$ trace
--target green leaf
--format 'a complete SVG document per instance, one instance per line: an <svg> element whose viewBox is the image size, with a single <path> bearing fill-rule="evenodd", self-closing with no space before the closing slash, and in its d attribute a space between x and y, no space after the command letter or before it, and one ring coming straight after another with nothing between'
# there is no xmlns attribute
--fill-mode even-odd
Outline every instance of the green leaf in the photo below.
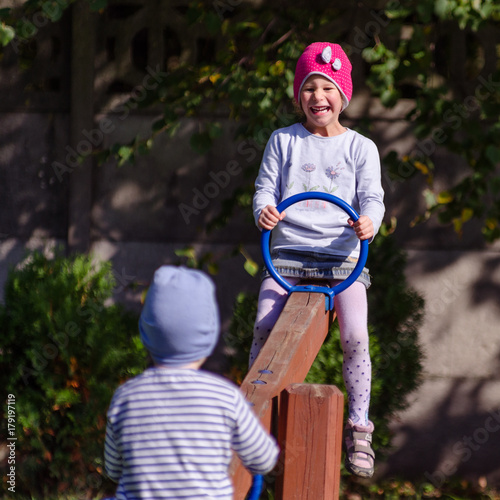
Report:
<svg viewBox="0 0 500 500"><path fill-rule="evenodd" d="M222 136L223 130L222 125L218 122L211 122L206 125L207 132L210 139L213 140L218 138Z"/></svg>
<svg viewBox="0 0 500 500"><path fill-rule="evenodd" d="M383 55L383 49L379 46L375 46L377 47L372 47L366 48L362 51L362 55L365 60L369 63L373 63L381 60L381 59Z"/></svg>
<svg viewBox="0 0 500 500"><path fill-rule="evenodd" d="M3 47L7 45L14 39L15 35L15 30L10 26L8 26L4 24L0 25L0 43Z"/></svg>
<svg viewBox="0 0 500 500"><path fill-rule="evenodd" d="M252 276L256 276L259 270L259 267L257 263L253 261L247 259L244 264L244 268L246 272Z"/></svg>
<svg viewBox="0 0 500 500"><path fill-rule="evenodd" d="M152 125L152 130L153 132L157 132L164 128L167 124L166 120L162 117L154 122Z"/></svg>
<svg viewBox="0 0 500 500"><path fill-rule="evenodd" d="M417 5L416 9L423 22L428 23L431 21L432 16L434 8L433 2L418 2Z"/></svg>
<svg viewBox="0 0 500 500"><path fill-rule="evenodd" d="M208 12L205 18L205 24L208 30L211 35L216 35L220 33L222 28L221 24L221 20L219 16L213 11L209 11L211 12Z"/></svg>
<svg viewBox="0 0 500 500"><path fill-rule="evenodd" d="M133 153L133 149L129 146L121 146L118 150L118 155L122 160L127 161L129 160Z"/></svg>
<svg viewBox="0 0 500 500"><path fill-rule="evenodd" d="M259 104L259 108L262 110L270 108L273 106L273 102L270 96L269 95L265 95L260 101Z"/></svg>
<svg viewBox="0 0 500 500"><path fill-rule="evenodd" d="M174 254L180 257L194 258L196 257L196 253L194 248L192 247L185 247L187 248L179 249L175 250Z"/></svg>
<svg viewBox="0 0 500 500"><path fill-rule="evenodd" d="M10 14L12 9L9 7L5 7L7 8L0 8L0 19L4 19L8 18Z"/></svg>
<svg viewBox="0 0 500 500"><path fill-rule="evenodd" d="M269 73L273 76L279 76L283 75L286 69L286 66L284 61L279 60L269 67Z"/></svg>
<svg viewBox="0 0 500 500"><path fill-rule="evenodd" d="M423 193L426 204L426 206L428 209L433 207L436 203L436 194L429 189L425 189Z"/></svg>
<svg viewBox="0 0 500 500"><path fill-rule="evenodd" d="M464 208L461 213L461 218L462 222L466 222L470 220L473 216L474 215L474 211L470 208Z"/></svg>
<svg viewBox="0 0 500 500"><path fill-rule="evenodd" d="M445 190L441 192L440 192L437 197L437 203L442 204L447 204L451 203L454 199L454 198L453 194L449 191Z"/></svg>
<svg viewBox="0 0 500 500"><path fill-rule="evenodd" d="M190 139L190 145L192 149L196 152L200 154L204 154L208 152L212 145L212 139L207 131L203 131L205 132L193 133Z"/></svg>
<svg viewBox="0 0 500 500"><path fill-rule="evenodd" d="M450 2L447 0L436 0L434 6L434 10L436 14L436 15L442 19L446 18L448 15L450 10L449 5Z"/></svg>
<svg viewBox="0 0 500 500"><path fill-rule="evenodd" d="M493 166L496 166L499 162L500 164L500 148L491 144L486 147L485 156L489 159Z"/></svg>
<svg viewBox="0 0 500 500"><path fill-rule="evenodd" d="M384 106L389 108L394 106L397 102L400 96L398 91L397 90L388 88L389 89L384 90L381 95L380 97L381 101Z"/></svg>
<svg viewBox="0 0 500 500"><path fill-rule="evenodd" d="M54 405L71 405L79 402L81 398L80 397L79 393L73 390L68 388L69 389L63 389L59 391L54 394Z"/></svg>
<svg viewBox="0 0 500 500"><path fill-rule="evenodd" d="M218 274L219 270L219 265L215 262L209 262L207 265L207 270L209 274L214 276Z"/></svg>
<svg viewBox="0 0 500 500"><path fill-rule="evenodd" d="M55 2L50 0L42 3L41 8L46 17L52 22L56 22L61 19L64 12L68 5L64 5L64 3L60 4L60 2Z"/></svg>

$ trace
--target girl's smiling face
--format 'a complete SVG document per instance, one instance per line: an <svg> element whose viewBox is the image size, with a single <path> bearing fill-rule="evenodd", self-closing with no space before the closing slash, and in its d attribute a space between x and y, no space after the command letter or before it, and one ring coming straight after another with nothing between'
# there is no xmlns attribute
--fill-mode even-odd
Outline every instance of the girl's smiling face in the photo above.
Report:
<svg viewBox="0 0 500 500"><path fill-rule="evenodd" d="M326 136L331 136L338 135L347 131L339 122L339 117L342 107L342 97L336 85L326 78L320 75L311 75L306 81L303 86L300 93L300 105L306 117L305 128L310 132L317 135Z"/></svg>

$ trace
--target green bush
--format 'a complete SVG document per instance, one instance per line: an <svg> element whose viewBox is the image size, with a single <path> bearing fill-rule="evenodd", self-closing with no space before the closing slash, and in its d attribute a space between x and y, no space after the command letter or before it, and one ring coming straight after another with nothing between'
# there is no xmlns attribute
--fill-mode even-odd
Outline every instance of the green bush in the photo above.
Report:
<svg viewBox="0 0 500 500"><path fill-rule="evenodd" d="M0 356L0 383L6 400L10 394L15 397L16 475L16 494L36 498L45 498L61 492L77 492L81 497L95 494L105 487L102 460L107 408L116 387L127 378L140 372L145 367L145 355L137 332L137 317L119 306L108 303L115 285L110 262L95 268L90 257L77 255L67 258L56 252L55 258L48 258L39 252L33 252L20 268L10 270L5 288L5 304L0 307L0 329L2 333ZM5 422L7 406L3 405L1 410ZM4 477L2 488L8 487Z"/></svg>
<svg viewBox="0 0 500 500"><path fill-rule="evenodd" d="M372 389L370 411L370 418L375 424L374 446L379 455L390 445L389 422L394 413L407 407L406 396L418 387L421 379L422 365L422 353L418 341L418 328L422 319L424 301L415 291L408 287L404 273L406 258L404 252L398 248L393 236L387 226L383 226L379 234L370 247L367 265L373 278L373 283L368 293L369 309L370 350L372 361ZM234 314L226 341L228 346L232 367L229 376L237 382L241 381L247 370L248 354L251 343L257 304L257 296L240 294L235 303ZM306 379L308 383L336 385L346 394L342 376L343 355L340 346L338 325L335 321Z"/></svg>

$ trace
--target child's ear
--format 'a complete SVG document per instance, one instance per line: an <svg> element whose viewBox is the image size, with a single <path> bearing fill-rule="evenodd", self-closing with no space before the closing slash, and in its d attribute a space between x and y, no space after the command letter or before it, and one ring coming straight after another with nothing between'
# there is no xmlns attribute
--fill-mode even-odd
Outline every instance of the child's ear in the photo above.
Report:
<svg viewBox="0 0 500 500"><path fill-rule="evenodd" d="M147 368L151 368L151 367L155 366L154 360L149 352L147 352L146 359L146 364Z"/></svg>

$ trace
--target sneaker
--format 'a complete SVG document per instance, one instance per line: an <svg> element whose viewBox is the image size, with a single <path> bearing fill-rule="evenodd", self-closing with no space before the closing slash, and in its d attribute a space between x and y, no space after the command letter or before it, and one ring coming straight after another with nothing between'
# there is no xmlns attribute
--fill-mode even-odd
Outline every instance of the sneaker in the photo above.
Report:
<svg viewBox="0 0 500 500"><path fill-rule="evenodd" d="M374 427L373 423L369 420L367 426L358 425L353 423L349 418L345 426L344 439L346 451L345 460L345 467L351 473L359 477L366 478L372 477L374 473L374 464L375 454L371 446Z"/></svg>

